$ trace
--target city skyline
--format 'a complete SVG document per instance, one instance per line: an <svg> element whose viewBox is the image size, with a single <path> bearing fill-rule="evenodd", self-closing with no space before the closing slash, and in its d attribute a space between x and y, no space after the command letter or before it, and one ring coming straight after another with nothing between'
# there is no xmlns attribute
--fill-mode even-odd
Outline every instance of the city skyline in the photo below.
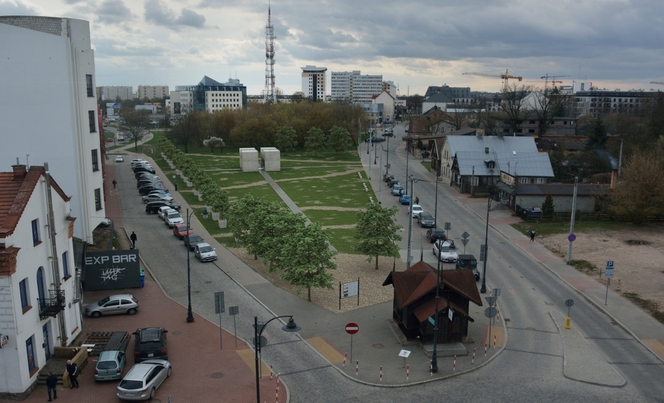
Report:
<svg viewBox="0 0 664 403"><path fill-rule="evenodd" d="M276 36L276 87L288 95L301 90L301 67L308 65L327 67L328 72L361 70L363 74L378 74L398 85L400 95L424 94L430 84L469 87L475 91L500 91L501 78L462 75L465 71L499 75L509 68L511 75L524 77L522 84L544 87L542 76L570 76L561 78L565 85L577 81L591 81L597 88L664 90L664 86L649 83L664 80L661 66L664 58L660 38L664 36L659 20L664 4L651 1L580 1L557 4L535 1L524 7L521 2L509 0L498 3L476 0L462 4L421 0L418 5L369 1L361 3L347 1L307 3L279 0L271 2L272 20ZM31 15L76 18L90 22L92 44L95 51L96 86L109 86L167 85L173 90L175 86L196 84L205 75L223 83L237 77L247 87L247 94L258 95L265 89L265 33L268 5L266 1L174 0L149 0L133 2L122 0L87 2L75 0L0 0L0 15Z"/></svg>

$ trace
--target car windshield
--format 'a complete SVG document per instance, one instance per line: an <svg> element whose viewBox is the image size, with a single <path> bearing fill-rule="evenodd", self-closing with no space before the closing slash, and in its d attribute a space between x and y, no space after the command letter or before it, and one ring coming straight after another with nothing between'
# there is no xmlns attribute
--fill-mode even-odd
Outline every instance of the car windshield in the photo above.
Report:
<svg viewBox="0 0 664 403"><path fill-rule="evenodd" d="M190 237L189 240L191 243L198 242L202 242L202 238L200 236L194 235Z"/></svg>
<svg viewBox="0 0 664 403"><path fill-rule="evenodd" d="M160 340L160 333L159 329L147 329L140 332L140 342L142 343L159 342Z"/></svg>
<svg viewBox="0 0 664 403"><path fill-rule="evenodd" d="M178 230L181 231L188 231L188 227L186 225L178 227Z"/></svg>
<svg viewBox="0 0 664 403"><path fill-rule="evenodd" d="M141 389L143 386L143 382L141 381L127 380L122 380L118 387L129 390Z"/></svg>
<svg viewBox="0 0 664 403"><path fill-rule="evenodd" d="M434 218L429 214L422 214L422 219L425 220L431 220Z"/></svg>
<svg viewBox="0 0 664 403"><path fill-rule="evenodd" d="M117 365L115 361L100 361L102 362L98 362L97 367L99 369L114 369L118 366Z"/></svg>
<svg viewBox="0 0 664 403"><path fill-rule="evenodd" d="M103 305L109 301L110 301L110 297L107 297L98 302L98 305Z"/></svg>
<svg viewBox="0 0 664 403"><path fill-rule="evenodd" d="M168 213L168 218L180 218L180 217L179 213Z"/></svg>
<svg viewBox="0 0 664 403"><path fill-rule="evenodd" d="M200 248L200 252L204 253L208 252L212 252L213 250L211 246L205 246Z"/></svg>

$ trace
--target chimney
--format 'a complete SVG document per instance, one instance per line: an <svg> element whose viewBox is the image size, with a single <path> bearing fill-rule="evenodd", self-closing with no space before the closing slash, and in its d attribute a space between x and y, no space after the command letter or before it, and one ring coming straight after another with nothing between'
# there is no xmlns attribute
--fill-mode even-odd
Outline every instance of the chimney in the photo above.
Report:
<svg viewBox="0 0 664 403"><path fill-rule="evenodd" d="M16 164L18 165L12 165L13 171L13 180L22 181L26 175L26 165Z"/></svg>
<svg viewBox="0 0 664 403"><path fill-rule="evenodd" d="M613 169L611 173L611 177L610 188L613 189L614 189L617 184L618 180L618 173L617 169Z"/></svg>

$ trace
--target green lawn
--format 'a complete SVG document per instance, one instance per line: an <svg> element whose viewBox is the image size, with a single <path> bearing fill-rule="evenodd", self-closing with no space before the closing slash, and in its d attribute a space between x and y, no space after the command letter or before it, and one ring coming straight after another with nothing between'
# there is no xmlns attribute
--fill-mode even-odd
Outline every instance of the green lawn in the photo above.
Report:
<svg viewBox="0 0 664 403"><path fill-rule="evenodd" d="M229 154L221 155L220 153L215 155L206 156L188 155L192 160L202 168L206 170L213 169L240 169L240 162L238 156L232 156Z"/></svg>
<svg viewBox="0 0 664 403"><path fill-rule="evenodd" d="M357 173L330 177L322 177L311 179L307 179L279 182L279 186L283 189L296 204L301 207L308 206L326 206L360 208L364 208L370 202L369 197L370 196L377 200L374 193L370 188L369 192L365 192L362 182L368 182L367 180L359 179Z"/></svg>
<svg viewBox="0 0 664 403"><path fill-rule="evenodd" d="M338 251L340 253L355 254L359 254L353 249L353 245L358 245L359 240L354 238L355 233L355 229L331 229L327 230L331 235L330 242Z"/></svg>
<svg viewBox="0 0 664 403"><path fill-rule="evenodd" d="M355 167L351 167L343 166L338 167L334 167L318 168L300 168L284 170L276 172L268 172L271 178L277 181L283 179L288 179L308 177L318 177L334 173L345 172ZM359 177L356 172L354 175L359 179Z"/></svg>
<svg viewBox="0 0 664 403"><path fill-rule="evenodd" d="M357 215L358 211L347 211L325 210L320 210L310 209L303 212L312 222L320 222L323 226L340 225L349 225L357 223Z"/></svg>
<svg viewBox="0 0 664 403"><path fill-rule="evenodd" d="M264 185L254 186L244 188L230 189L229 188L228 193L229 197L234 198L241 198L248 194L250 194L255 197L264 197L267 201L272 202L278 202L286 206L281 199L269 184Z"/></svg>
<svg viewBox="0 0 664 403"><path fill-rule="evenodd" d="M323 162L360 162L359 156L355 150L338 153L331 151L318 152L315 156L313 152L301 150L298 150L287 153L280 153L280 157L283 165L283 160L311 160Z"/></svg>
<svg viewBox="0 0 664 403"><path fill-rule="evenodd" d="M548 235L565 233L569 233L570 227L570 222L547 222L525 221L524 222L512 224L512 227L526 235L529 228L535 228L538 235ZM574 226L574 232L580 232L596 230L631 230L640 228L641 227L629 223L602 221L577 221Z"/></svg>
<svg viewBox="0 0 664 403"><path fill-rule="evenodd" d="M256 172L228 171L209 171L205 173L216 182L220 184L221 187L227 187L243 185L264 181L264 179L260 173Z"/></svg>

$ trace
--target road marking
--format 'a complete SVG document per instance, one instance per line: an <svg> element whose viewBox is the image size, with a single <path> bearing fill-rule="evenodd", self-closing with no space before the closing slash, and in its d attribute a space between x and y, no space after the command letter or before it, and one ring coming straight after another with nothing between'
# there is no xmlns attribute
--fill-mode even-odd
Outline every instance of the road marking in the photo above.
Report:
<svg viewBox="0 0 664 403"><path fill-rule="evenodd" d="M242 350L236 350L241 359L245 362L255 376L255 352L250 349L244 349ZM270 373L270 368L261 361L262 371L264 375Z"/></svg>
<svg viewBox="0 0 664 403"><path fill-rule="evenodd" d="M658 339L647 339L641 341L647 346L661 358L664 359L664 342Z"/></svg>
<svg viewBox="0 0 664 403"><path fill-rule="evenodd" d="M313 348L326 358L330 363L335 364L343 362L343 355L338 351L339 350L322 337L313 337L315 338L306 339L305 341L310 344Z"/></svg>

